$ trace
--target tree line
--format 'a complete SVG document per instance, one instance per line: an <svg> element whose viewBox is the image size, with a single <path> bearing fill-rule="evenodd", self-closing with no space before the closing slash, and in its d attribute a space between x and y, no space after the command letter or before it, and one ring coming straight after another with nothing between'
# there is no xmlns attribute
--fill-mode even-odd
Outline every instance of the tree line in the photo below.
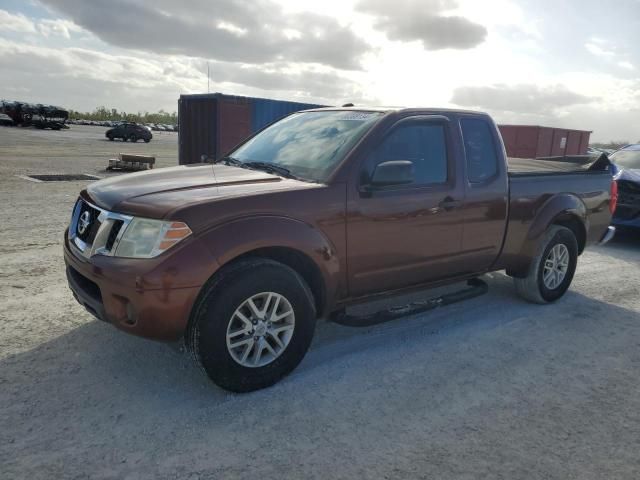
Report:
<svg viewBox="0 0 640 480"><path fill-rule="evenodd" d="M162 109L155 113L147 112L139 112L135 113L119 112L116 108L109 109L103 106L94 109L93 112L82 112L73 110L69 110L69 119L76 120L80 119L97 121L127 121L141 123L178 124L178 117L176 112L167 112Z"/></svg>

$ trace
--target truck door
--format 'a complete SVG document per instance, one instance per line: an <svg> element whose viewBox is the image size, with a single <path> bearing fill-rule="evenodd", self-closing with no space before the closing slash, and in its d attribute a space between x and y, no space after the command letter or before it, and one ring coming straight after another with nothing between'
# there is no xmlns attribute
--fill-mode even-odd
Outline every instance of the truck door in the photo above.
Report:
<svg viewBox="0 0 640 480"><path fill-rule="evenodd" d="M458 260L462 237L462 213L464 186L456 173L461 170L455 159L460 158L452 148L452 129L448 117L421 115L404 118L395 123L369 151L365 152L357 166L357 178L349 190L347 228L349 290L351 296L361 296L369 293L389 290L455 275L465 270L464 264ZM376 170L388 161L407 165L407 161L411 162L412 174L406 183L391 185L375 184Z"/></svg>
<svg viewBox="0 0 640 480"><path fill-rule="evenodd" d="M464 226L462 242L462 251L465 257L465 262L473 272L480 272L490 268L500 253L506 229L508 205L508 181L504 148L496 127L489 118L481 116L463 116L460 120L460 124L466 161L465 203L463 208L464 216Z"/></svg>

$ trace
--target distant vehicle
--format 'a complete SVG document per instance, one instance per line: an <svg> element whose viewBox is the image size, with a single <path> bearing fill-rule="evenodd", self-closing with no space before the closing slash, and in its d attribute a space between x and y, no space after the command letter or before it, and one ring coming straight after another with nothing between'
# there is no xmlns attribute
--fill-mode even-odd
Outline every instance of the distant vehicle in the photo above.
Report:
<svg viewBox="0 0 640 480"><path fill-rule="evenodd" d="M119 138L126 142L128 140L132 142L136 142L141 139L145 141L145 143L149 143L153 136L149 130L143 126L135 123L124 122L110 129L105 132L105 136L111 141L117 138Z"/></svg>
<svg viewBox="0 0 640 480"><path fill-rule="evenodd" d="M69 128L64 124L68 120L69 112L63 108L51 105L39 104L33 104L15 101L10 102L2 101L0 104L0 112L13 120L14 124L26 127L33 126L41 129L50 128L54 130L59 130L63 128Z"/></svg>
<svg viewBox="0 0 640 480"><path fill-rule="evenodd" d="M0 125L5 126L14 126L15 124L15 122L8 115L0 113Z"/></svg>
<svg viewBox="0 0 640 480"><path fill-rule="evenodd" d="M626 146L610 155L614 177L617 180L619 196L618 205L615 211L612 222L615 226L624 227L640 228L640 144Z"/></svg>

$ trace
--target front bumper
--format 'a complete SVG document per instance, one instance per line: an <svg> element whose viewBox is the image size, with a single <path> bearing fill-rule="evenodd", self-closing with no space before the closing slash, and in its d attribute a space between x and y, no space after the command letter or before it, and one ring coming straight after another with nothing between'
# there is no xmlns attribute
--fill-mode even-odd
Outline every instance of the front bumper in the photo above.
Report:
<svg viewBox="0 0 640 480"><path fill-rule="evenodd" d="M201 261L210 255L196 242L192 242L191 247L164 254L162 259L126 259L95 255L88 260L74 251L75 247L71 245L65 231L64 256L69 286L76 300L95 317L129 333L157 340L174 341L182 337L187 326L191 311L202 286L215 270L215 263L208 264L212 271L202 267L208 263Z"/></svg>

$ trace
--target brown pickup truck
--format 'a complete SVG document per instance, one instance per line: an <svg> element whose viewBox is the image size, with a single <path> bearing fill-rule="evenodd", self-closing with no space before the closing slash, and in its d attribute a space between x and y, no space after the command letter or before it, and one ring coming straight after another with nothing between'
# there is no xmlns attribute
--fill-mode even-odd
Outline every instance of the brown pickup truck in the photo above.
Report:
<svg viewBox="0 0 640 480"><path fill-rule="evenodd" d="M231 391L248 391L272 385L297 366L310 346L316 320L373 297L468 280L487 272L503 270L514 279L517 292L527 300L539 303L553 302L565 294L572 280L578 257L588 244L608 241L615 231L609 226L617 195L606 156L587 163L584 159L508 160L497 127L487 114L459 110L326 108L295 113L264 129L216 161L125 175L96 182L81 192L65 235L64 252L69 284L77 300L95 316L135 335L170 341L184 339L213 382Z"/></svg>

